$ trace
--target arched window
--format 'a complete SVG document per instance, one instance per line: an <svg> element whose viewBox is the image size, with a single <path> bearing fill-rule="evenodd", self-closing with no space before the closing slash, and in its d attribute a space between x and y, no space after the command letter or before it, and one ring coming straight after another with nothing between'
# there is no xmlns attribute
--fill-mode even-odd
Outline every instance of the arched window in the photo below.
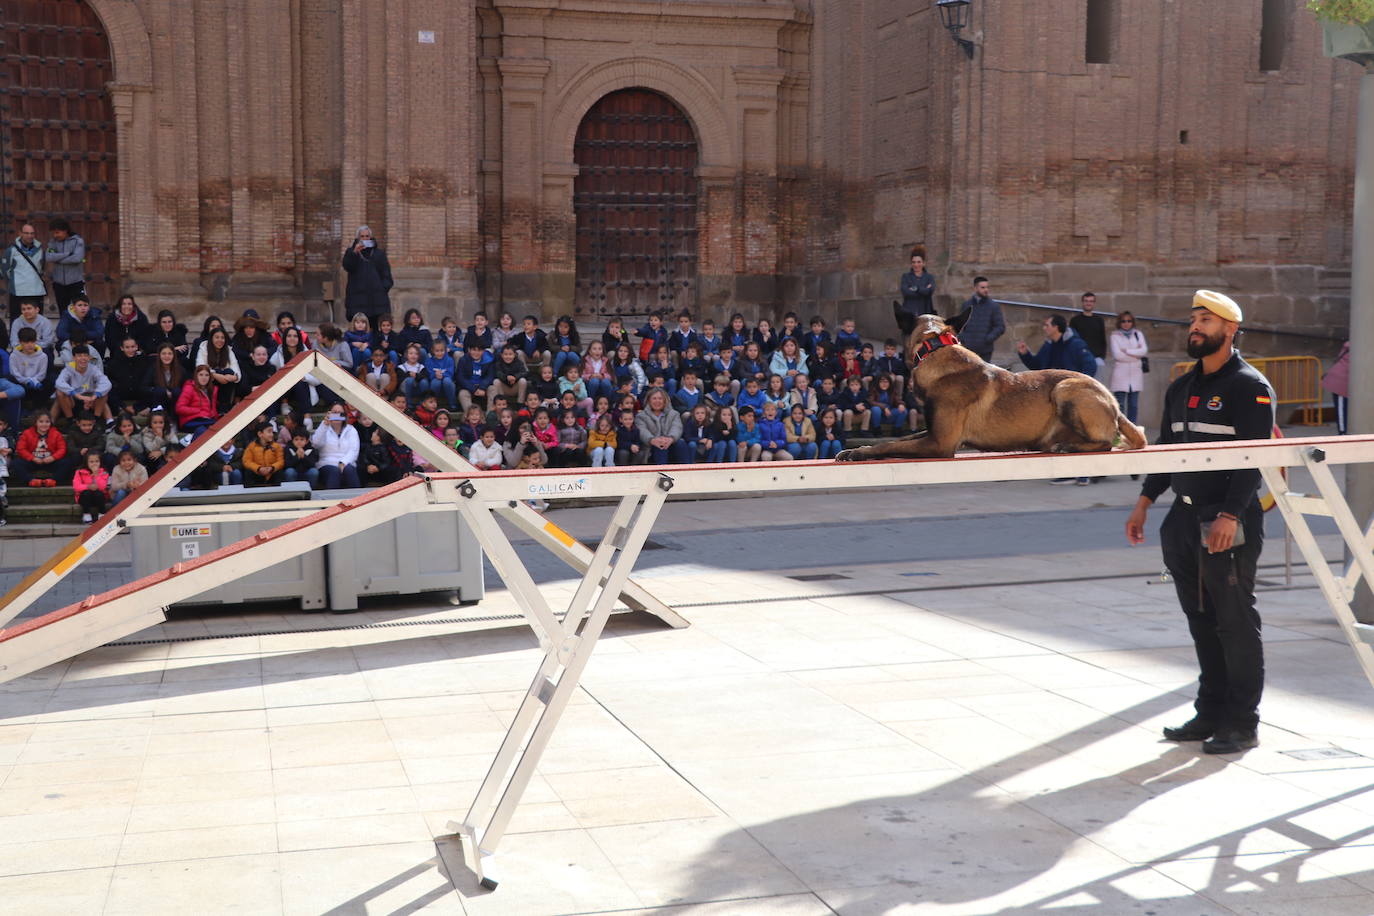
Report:
<svg viewBox="0 0 1374 916"><path fill-rule="evenodd" d="M579 315L644 315L657 309L689 307L696 302L698 147L693 126L679 107L658 92L636 88L609 93L592 106L578 128L573 156L580 169L573 188L576 223L576 310Z"/></svg>
<svg viewBox="0 0 1374 916"><path fill-rule="evenodd" d="M106 32L89 4L80 0L0 0L0 105L7 109L0 116L0 239L8 245L21 222L33 222L41 242L47 241L49 220L64 217L86 242L87 291L97 305L108 306L118 290L118 239L116 129L106 85L112 78L112 59Z"/></svg>

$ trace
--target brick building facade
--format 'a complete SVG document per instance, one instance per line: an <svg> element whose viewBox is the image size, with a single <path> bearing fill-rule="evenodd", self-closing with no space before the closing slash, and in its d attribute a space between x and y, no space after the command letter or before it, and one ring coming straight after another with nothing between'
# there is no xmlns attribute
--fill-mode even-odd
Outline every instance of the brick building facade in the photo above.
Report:
<svg viewBox="0 0 1374 916"><path fill-rule="evenodd" d="M930 0L387 0L86 0L107 33L114 74L107 87L118 144L118 278L149 305L170 304L186 316L286 305L320 318L322 293L343 283L337 259L358 224L369 223L389 252L398 281L392 304L468 316L475 308L596 315L600 286L648 284L640 300L758 316L790 308L882 327L911 243L925 243L948 306L980 271L1008 298L1069 305L1085 287L1099 292L1099 307L1163 315L1199 284L1246 296L1257 321L1277 328L1343 327L1348 309L1355 67L1321 57L1319 27L1307 13L1249 0L1137 5L1113 0L973 0L970 34L979 47L969 61L949 39ZM597 102L623 90L659 95L670 114L608 114L609 134L592 135L585 121ZM692 187L666 203L654 152L692 157ZM644 226L605 223L605 199L645 208ZM691 143L651 138L674 110L691 125ZM686 207L694 226L669 238L669 209ZM637 165L616 165L616 146L634 146ZM608 183L610 197L586 190L593 171ZM617 253L618 239L638 237L636 254ZM643 126L651 140L615 139Z"/></svg>

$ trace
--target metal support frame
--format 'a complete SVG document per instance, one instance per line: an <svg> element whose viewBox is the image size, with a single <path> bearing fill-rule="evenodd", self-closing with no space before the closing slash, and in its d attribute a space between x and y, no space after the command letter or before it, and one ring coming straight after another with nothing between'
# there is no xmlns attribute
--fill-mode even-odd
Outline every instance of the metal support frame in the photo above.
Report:
<svg viewBox="0 0 1374 916"><path fill-rule="evenodd" d="M1357 621L1352 604L1360 579L1374 587L1374 520L1362 531L1326 460L1326 452L1320 448L1312 448L1303 453L1303 464L1313 479L1321 496L1315 497L1292 492L1279 468L1261 468L1261 473L1292 536L1317 581L1319 587L1370 683L1374 686L1374 626ZM1344 574L1339 577L1332 572L1307 522L1307 515L1330 517L1334 520L1352 559Z"/></svg>
<svg viewBox="0 0 1374 916"><path fill-rule="evenodd" d="M621 498L560 624L550 620L552 614L488 510L469 504L460 510L478 532L504 581L518 594L545 654L464 822L449 822L448 829L467 838L471 865L483 887L497 887L491 861L540 759L580 681L581 676L610 615L616 597L634 565L672 485L671 479L663 475L645 485L642 480Z"/></svg>
<svg viewBox="0 0 1374 916"><path fill-rule="evenodd" d="M1368 678L1374 685L1374 628L1356 622L1349 605L1358 580L1374 581L1374 525L1361 530L1330 470L1330 464L1374 464L1374 435L1155 446L1138 451L1082 454L978 454L953 458L844 464L828 461L646 468L440 473L407 479L293 521L116 590L0 632L0 682L39 668L162 619L160 606L399 515L419 511L458 511L472 528L538 637L543 658L465 820L448 826L466 840L471 863L483 886L496 887L492 860L531 777L573 694L617 599L628 590L630 572L671 489L677 496L772 490L789 492L1039 479L1070 476L1259 468ZM586 553L582 580L560 620L525 568L497 517L511 520L519 530L566 546L578 543L550 521L520 509L529 498L561 499L592 496L619 500L598 547ZM1341 578L1332 574L1304 517L1308 514L1331 515L1356 560ZM1287 467L1307 467L1322 495L1314 497L1290 492L1280 470Z"/></svg>
<svg viewBox="0 0 1374 916"><path fill-rule="evenodd" d="M152 507L194 469L208 459L225 437L237 434L269 406L287 394L294 385L310 376L364 411L384 430L411 446L414 452L442 471L468 475L482 474L476 468L331 360L311 351L299 354L122 502L86 529L0 599L0 627L9 622L126 527L137 523L142 516L181 513L185 510L159 510ZM528 505L518 500L503 513L517 522L537 542L579 573L591 562L593 552L544 519ZM636 583L627 580L622 598L630 608L650 613L674 628L687 627L687 621ZM304 512L320 512L318 505L295 510L278 504L258 514L258 518L292 518ZM217 516L245 512L221 506L214 511Z"/></svg>

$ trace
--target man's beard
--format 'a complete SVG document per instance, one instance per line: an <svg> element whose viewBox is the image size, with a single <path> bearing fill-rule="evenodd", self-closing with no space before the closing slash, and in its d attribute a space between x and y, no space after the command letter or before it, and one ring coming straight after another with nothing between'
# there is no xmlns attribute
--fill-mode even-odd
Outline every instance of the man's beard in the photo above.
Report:
<svg viewBox="0 0 1374 916"><path fill-rule="evenodd" d="M1224 332L1215 336L1205 337L1200 342L1190 335L1187 345L1186 351L1189 356L1196 359L1205 357L1213 354L1220 350L1225 341Z"/></svg>

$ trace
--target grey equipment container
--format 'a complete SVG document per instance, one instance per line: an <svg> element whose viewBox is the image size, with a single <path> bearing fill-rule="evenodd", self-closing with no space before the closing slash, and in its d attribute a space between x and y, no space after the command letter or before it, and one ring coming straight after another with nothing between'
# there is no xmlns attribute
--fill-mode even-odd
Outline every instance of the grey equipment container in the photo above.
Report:
<svg viewBox="0 0 1374 916"><path fill-rule="evenodd" d="M327 582L324 550L316 550L231 580L174 606L212 605L299 599L302 610L321 610L327 606ZM134 572L136 579L166 569L179 562L203 556L222 547L280 525L283 520L245 520L241 522L136 526L131 529ZM236 502L265 502L312 499L308 482L291 482L272 487L250 488L234 485L212 490L173 490L156 502L157 507L182 507L190 517L200 508L210 512Z"/></svg>
<svg viewBox="0 0 1374 916"><path fill-rule="evenodd" d="M359 596L411 595L426 592L454 592L463 603L479 601L484 595L483 556L476 538L457 512L418 512L391 520L326 546L330 603L334 611L356 610ZM316 495L336 502L368 491L362 490L335 490Z"/></svg>

